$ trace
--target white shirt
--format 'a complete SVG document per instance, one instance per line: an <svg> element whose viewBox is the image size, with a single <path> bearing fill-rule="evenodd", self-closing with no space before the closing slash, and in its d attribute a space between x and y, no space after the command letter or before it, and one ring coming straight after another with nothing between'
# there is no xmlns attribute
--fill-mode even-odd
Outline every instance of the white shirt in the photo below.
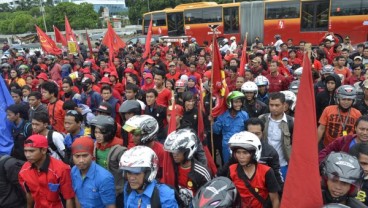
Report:
<svg viewBox="0 0 368 208"><path fill-rule="evenodd" d="M276 46L276 51L280 52L281 50L280 45L284 42L280 39L278 40L274 43L275 48Z"/></svg>
<svg viewBox="0 0 368 208"><path fill-rule="evenodd" d="M268 143L275 148L279 156L279 160L281 168L282 167L288 165L288 164L285 158L283 150L283 146L281 138L282 133L280 128L279 126L282 120L283 121L287 122L286 114L284 112L283 118L280 120L276 120L272 119L270 115L269 116L268 136Z"/></svg>
<svg viewBox="0 0 368 208"><path fill-rule="evenodd" d="M237 46L236 41L233 41L231 44L230 48L230 52L233 53L234 53L235 49L236 51Z"/></svg>
<svg viewBox="0 0 368 208"><path fill-rule="evenodd" d="M228 44L226 44L220 48L220 52L226 53L228 49L229 51L230 49L230 48Z"/></svg>
<svg viewBox="0 0 368 208"><path fill-rule="evenodd" d="M57 150L61 156L65 157L65 151L64 153L65 148L64 141L64 137L61 133L54 131L52 135L52 139L55 146L56 146ZM49 147L50 148L48 148L51 154L49 155L55 158L60 160L61 159L58 154Z"/></svg>

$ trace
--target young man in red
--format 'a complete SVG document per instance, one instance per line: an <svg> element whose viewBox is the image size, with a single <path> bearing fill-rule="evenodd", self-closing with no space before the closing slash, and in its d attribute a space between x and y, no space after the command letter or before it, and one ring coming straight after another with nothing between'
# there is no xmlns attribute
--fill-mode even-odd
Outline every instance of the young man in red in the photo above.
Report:
<svg viewBox="0 0 368 208"><path fill-rule="evenodd" d="M164 87L165 79L165 73L160 71L158 71L154 76L154 81L155 85L154 90L155 88L158 93L157 102L157 104L167 107L168 106L171 99L172 93L171 91Z"/></svg>
<svg viewBox="0 0 368 208"><path fill-rule="evenodd" d="M47 138L41 135L33 135L27 139L24 144L24 152L28 162L25 163L19 173L19 182L26 193L27 203L27 207L39 207L64 208L60 195L62 195L66 202L66 208L70 208L74 207L74 199L75 195L72 186L70 171L70 167L61 161L51 157L47 154L48 146Z"/></svg>
<svg viewBox="0 0 368 208"><path fill-rule="evenodd" d="M269 68L270 70L270 75L269 73L266 77L269 81L269 92L277 92L285 90L288 90L288 87L289 83L287 79L279 73L278 68L278 62L276 61L272 61Z"/></svg>
<svg viewBox="0 0 368 208"><path fill-rule="evenodd" d="M261 156L261 152L262 148L261 143L258 137L252 133L245 131L237 133L232 136L229 141L229 146L232 151L232 160L236 163L229 166L230 178L234 183L241 197L241 207L262 208L269 196L273 208L278 208L280 205L280 201L278 192L280 188L273 171L271 168L258 162Z"/></svg>

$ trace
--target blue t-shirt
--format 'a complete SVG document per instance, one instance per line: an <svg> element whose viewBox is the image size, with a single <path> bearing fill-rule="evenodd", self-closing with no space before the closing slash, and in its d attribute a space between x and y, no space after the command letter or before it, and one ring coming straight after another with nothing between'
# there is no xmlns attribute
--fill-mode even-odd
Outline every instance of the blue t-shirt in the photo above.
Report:
<svg viewBox="0 0 368 208"><path fill-rule="evenodd" d="M111 173L93 161L92 162L89 169L86 175L83 179L77 166L74 166L71 171L73 189L82 208L91 208L104 207L115 204L116 198L115 194L115 190L114 179Z"/></svg>
<svg viewBox="0 0 368 208"><path fill-rule="evenodd" d="M82 127L79 132L76 136L74 136L69 133L65 136L64 143L67 148L71 148L72 143L76 140L74 139L76 139L84 135L84 130Z"/></svg>
<svg viewBox="0 0 368 208"><path fill-rule="evenodd" d="M157 189L158 189L160 198L161 207L164 208L178 208L178 205L175 196L174 190L168 186L164 184L160 184L155 180L146 186L146 188L143 193L140 194L134 190L133 189L129 195L128 196L127 190L127 186L128 182L126 182L124 189L124 208L137 208L138 206L138 202L140 202L140 207L145 208L154 207L151 207L151 197L153 193L155 185Z"/></svg>

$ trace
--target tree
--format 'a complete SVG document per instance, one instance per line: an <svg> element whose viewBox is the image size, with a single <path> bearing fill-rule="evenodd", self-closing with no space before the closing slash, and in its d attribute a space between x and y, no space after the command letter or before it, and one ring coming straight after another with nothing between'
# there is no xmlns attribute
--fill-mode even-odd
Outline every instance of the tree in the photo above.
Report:
<svg viewBox="0 0 368 208"><path fill-rule="evenodd" d="M0 12L4 13L2 12L8 12L12 11L12 8L10 7L8 3L3 3L1 4L0 5Z"/></svg>

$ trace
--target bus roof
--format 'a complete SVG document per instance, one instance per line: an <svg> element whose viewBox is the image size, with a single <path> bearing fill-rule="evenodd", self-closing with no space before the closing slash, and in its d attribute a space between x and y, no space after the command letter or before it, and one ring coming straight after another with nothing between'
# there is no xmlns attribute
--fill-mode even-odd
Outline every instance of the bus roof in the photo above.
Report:
<svg viewBox="0 0 368 208"><path fill-rule="evenodd" d="M236 2L238 3L231 3L219 4L223 7L231 7L240 6L240 2Z"/></svg>
<svg viewBox="0 0 368 208"><path fill-rule="evenodd" d="M195 3L181 4L175 7L175 9L180 9L184 10L182 9L195 8L202 7L213 6L217 6L219 5L215 2L197 2Z"/></svg>

